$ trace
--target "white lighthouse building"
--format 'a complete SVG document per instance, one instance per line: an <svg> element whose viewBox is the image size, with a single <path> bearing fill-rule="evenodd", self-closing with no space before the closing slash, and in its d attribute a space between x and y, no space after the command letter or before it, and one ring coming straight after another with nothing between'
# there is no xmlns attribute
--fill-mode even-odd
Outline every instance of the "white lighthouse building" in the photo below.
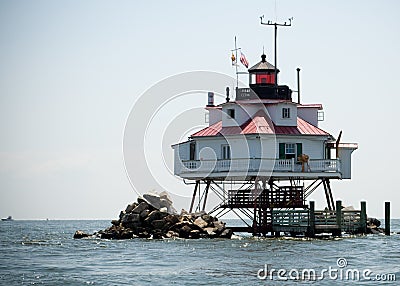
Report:
<svg viewBox="0 0 400 286"><path fill-rule="evenodd" d="M327 207L333 211L335 207L330 185L330 179L351 179L351 153L357 149L357 144L340 143L341 134L337 138L319 127L319 121L323 119L322 104L305 104L292 101L292 90L287 86L278 84L279 70L269 63L263 53L260 62L248 69L249 77L249 88L236 88L235 100L230 99L228 87L226 102L214 106L213 93L209 93L209 103L205 108L209 114L209 126L191 135L188 140L172 146L174 150L174 174L194 184L194 191L190 211L194 208L197 199L197 210L205 209L209 190L216 192L221 202L211 210L220 215L232 211L253 221L252 232L265 233L272 231L271 218L273 209L307 208L306 198L321 185L326 194ZM200 199L195 198L201 193Z"/></svg>

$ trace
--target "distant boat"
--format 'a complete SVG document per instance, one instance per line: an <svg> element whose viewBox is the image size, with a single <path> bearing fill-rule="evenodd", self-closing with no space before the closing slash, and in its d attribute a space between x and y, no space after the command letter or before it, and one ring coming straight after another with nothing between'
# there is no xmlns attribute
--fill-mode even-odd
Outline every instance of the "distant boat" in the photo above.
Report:
<svg viewBox="0 0 400 286"><path fill-rule="evenodd" d="M15 220L11 217L13 216L8 216L7 218L3 218L0 220L5 221L11 221Z"/></svg>

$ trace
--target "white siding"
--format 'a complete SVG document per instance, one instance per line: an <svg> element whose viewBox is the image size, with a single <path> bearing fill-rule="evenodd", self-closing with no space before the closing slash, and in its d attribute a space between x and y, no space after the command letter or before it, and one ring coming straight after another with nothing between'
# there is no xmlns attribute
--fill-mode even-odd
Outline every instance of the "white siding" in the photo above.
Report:
<svg viewBox="0 0 400 286"><path fill-rule="evenodd" d="M264 107L257 104L242 104L244 105L240 105L240 106L244 111L247 115L247 117L246 122L249 118L253 118L256 113L260 110L267 110ZM243 124L245 122L244 120Z"/></svg>
<svg viewBox="0 0 400 286"><path fill-rule="evenodd" d="M270 139L261 139L254 135L251 135L246 138L245 136L230 136L225 138L200 138L196 139L197 143L197 152L200 152L198 159L214 159L214 156L205 156L204 154L209 154L208 149L212 149L217 159L222 159L222 145L230 144L231 153L231 159L258 158L262 158L261 150L263 150L264 157L265 159L267 155L270 158L274 158L274 140Z"/></svg>
<svg viewBox="0 0 400 286"><path fill-rule="evenodd" d="M294 136L280 136L276 138L273 136L262 136L248 135L247 137L243 136L237 136L214 138L200 138L196 139L196 147L197 157L195 158L206 160L215 158L220 159L222 158L222 145L229 144L231 149L231 159L240 158L279 158L279 143L302 143L302 147L303 153L308 155L312 159L324 159L325 154L325 137L319 137L301 138ZM187 154L189 154L189 149L187 146ZM182 158L187 158L182 155L181 154Z"/></svg>
<svg viewBox="0 0 400 286"><path fill-rule="evenodd" d="M234 138L225 138L221 137L219 138L202 138L197 139L197 144L198 148L197 151L199 155L199 159L209 160L210 159L222 159L222 146L229 144L231 151L231 158L249 158L249 152L250 148L247 148L247 141L240 137Z"/></svg>
<svg viewBox="0 0 400 286"><path fill-rule="evenodd" d="M281 103L267 106L267 109L272 120L277 126L297 126L297 108L296 104L292 102L287 102L289 103ZM282 109L284 108L289 108L290 110L290 118L282 118Z"/></svg>
<svg viewBox="0 0 400 286"><path fill-rule="evenodd" d="M236 104L232 103L229 103L222 106L222 126L225 127L239 126L241 125L249 119L248 115L244 112L242 108ZM234 109L235 111L235 118L232 118L228 116L228 109Z"/></svg>
<svg viewBox="0 0 400 286"><path fill-rule="evenodd" d="M351 179L351 156L352 152L356 149L352 148L339 148L339 157L341 161L341 167L342 179Z"/></svg>
<svg viewBox="0 0 400 286"><path fill-rule="evenodd" d="M313 108L309 107L305 108L298 107L297 109L298 117L299 117L311 124L317 127L318 127L318 108Z"/></svg>
<svg viewBox="0 0 400 286"><path fill-rule="evenodd" d="M196 148L197 147L196 151L198 155L197 159L204 160L208 160L218 158L218 159L222 157L221 148L222 144L227 144L223 137L219 137L221 138L197 138L196 140L197 144Z"/></svg>
<svg viewBox="0 0 400 286"><path fill-rule="evenodd" d="M178 174L181 172L182 166L182 161L189 160L190 148L190 141L189 141L178 144L172 146L172 147L174 151L174 174Z"/></svg>
<svg viewBox="0 0 400 286"><path fill-rule="evenodd" d="M285 137L279 137L277 138L276 153L276 158L279 158L279 143L302 143L302 148L303 154L304 154L308 155L310 159L324 159L324 157L325 149L324 151L325 145L324 140L326 139L325 137L319 138L314 137L310 138L306 138L292 137L287 136Z"/></svg>
<svg viewBox="0 0 400 286"><path fill-rule="evenodd" d="M210 126L222 120L222 113L221 109L217 108L207 108L205 109L209 111L209 126Z"/></svg>
<svg viewBox="0 0 400 286"><path fill-rule="evenodd" d="M189 160L189 154L190 150L189 145L190 147L190 141L187 141L185 142L174 146L174 149L176 153L182 161Z"/></svg>
<svg viewBox="0 0 400 286"><path fill-rule="evenodd" d="M258 105L242 105L234 103L227 103L222 106L222 127L240 126L249 120L261 107ZM235 118L233 119L228 116L228 109L235 109Z"/></svg>

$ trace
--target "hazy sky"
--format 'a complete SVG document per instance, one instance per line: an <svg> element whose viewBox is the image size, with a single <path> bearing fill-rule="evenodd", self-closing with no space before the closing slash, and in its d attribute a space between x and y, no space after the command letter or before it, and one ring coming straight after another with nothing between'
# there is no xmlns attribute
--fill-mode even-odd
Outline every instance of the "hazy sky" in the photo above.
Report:
<svg viewBox="0 0 400 286"><path fill-rule="evenodd" d="M335 136L343 129L342 142L358 142L360 147L353 155L353 180L333 182L335 199L343 199L343 204L358 207L360 200L367 200L368 215L382 217L384 201L391 200L393 217L400 217L400 190L397 180L400 136L398 132L400 98L399 94L400 38L400 1L271 1L177 1L2 1L0 8L0 217L11 215L18 219L69 218L115 218L121 209L136 198L125 173L122 148L124 127L132 106L145 91L161 80L179 73L202 70L235 75L229 60L235 34L251 66L259 61L263 46L268 57L272 61L272 29L260 25L258 16L265 15L265 19L284 21L293 16L293 27L279 30L279 54L280 83L296 88L296 68L301 66L301 86L303 102L324 104L325 120L320 126ZM187 107L183 104L162 115L165 121L175 118ZM176 209L188 208L189 198L178 198ZM324 204L324 198L321 192L313 197L321 208ZM176 188L187 189L181 181L174 179ZM199 113L199 124L204 123L203 114Z"/></svg>

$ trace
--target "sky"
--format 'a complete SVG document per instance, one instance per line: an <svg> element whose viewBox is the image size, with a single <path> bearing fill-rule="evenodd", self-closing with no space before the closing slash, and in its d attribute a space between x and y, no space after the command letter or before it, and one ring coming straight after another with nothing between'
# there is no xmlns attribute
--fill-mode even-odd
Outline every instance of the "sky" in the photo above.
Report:
<svg viewBox="0 0 400 286"><path fill-rule="evenodd" d="M278 30L278 65L281 83L296 89L296 68L301 67L301 93L303 103L320 103L324 104L325 120L320 126L335 136L343 129L342 142L358 142L360 148L353 153L353 179L333 182L334 197L357 208L361 200L367 201L367 211L370 216L383 217L385 201L392 201L392 217L400 217L400 191L397 183L398 165L397 145L400 138L397 128L400 103L398 77L400 42L399 1L391 1L238 1L139 1L10 1L0 0L0 217L11 215L18 219L112 219L117 217L120 210L137 197L125 170L123 148L125 129L133 109L139 117L154 110L135 109L143 98L161 109L154 118L149 139L160 130L171 129L175 121L190 111L196 129L205 126L203 113L199 108L207 102L206 94L198 94L181 99L171 106L158 101L157 96L145 97L158 82L183 79L176 75L199 71L209 71L234 77L230 56L235 37L251 65L258 63L263 47L268 59L273 62L273 34L271 28L260 25L260 16L282 22L293 16L293 26ZM163 160L172 165L172 148L162 148L163 154L153 151L149 142L146 157L159 179L180 192L172 192L177 209L188 208L192 188L156 165ZM324 199L321 191L313 197L319 207L324 207ZM149 140L168 146L174 142L162 138ZM151 190L155 187L149 181L140 192ZM174 135L182 139L189 134L188 129ZM145 134L136 134L141 141ZM240 77L245 85L247 77ZM142 168L138 163L137 175Z"/></svg>

